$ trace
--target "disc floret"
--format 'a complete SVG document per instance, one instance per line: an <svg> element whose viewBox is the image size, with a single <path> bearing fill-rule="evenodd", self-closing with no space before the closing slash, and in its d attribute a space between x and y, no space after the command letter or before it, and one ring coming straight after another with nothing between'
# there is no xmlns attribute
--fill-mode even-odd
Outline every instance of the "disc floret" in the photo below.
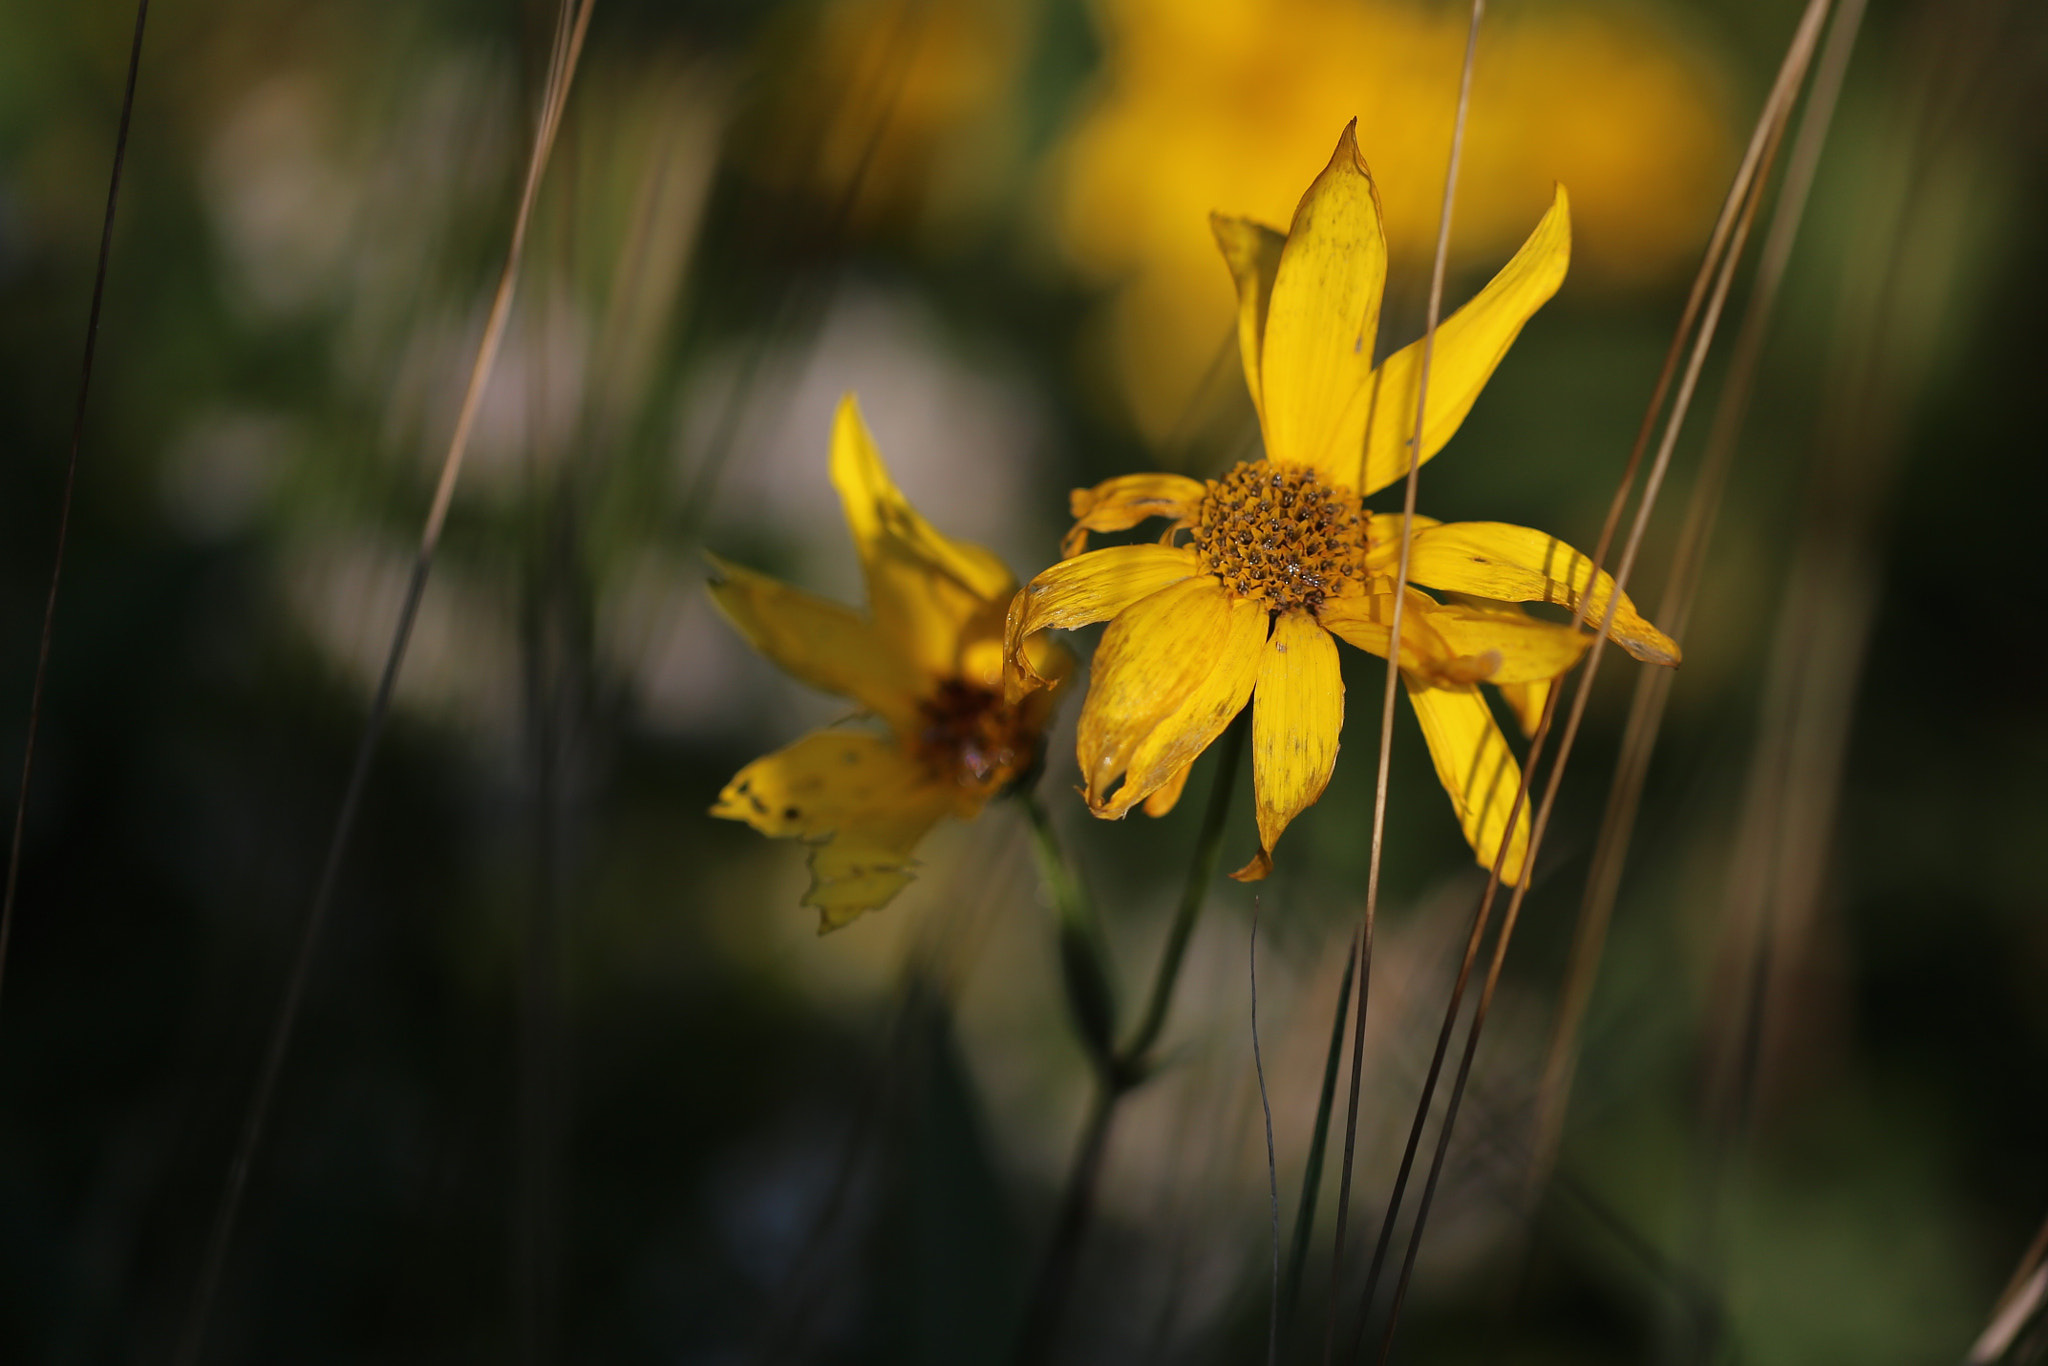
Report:
<svg viewBox="0 0 2048 1366"><path fill-rule="evenodd" d="M1264 601L1272 611L1316 610L1327 598L1349 596L1364 590L1367 532L1358 496L1347 489L1324 482L1310 467L1277 465L1264 460L1240 463L1219 479L1211 480L1192 529L1192 545L1205 572L1215 575L1232 595Z"/></svg>

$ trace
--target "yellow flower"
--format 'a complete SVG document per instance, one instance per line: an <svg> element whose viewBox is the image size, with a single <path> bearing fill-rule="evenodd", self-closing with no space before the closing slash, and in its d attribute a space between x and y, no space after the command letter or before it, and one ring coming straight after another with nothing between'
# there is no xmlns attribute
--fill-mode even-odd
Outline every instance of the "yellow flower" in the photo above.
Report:
<svg viewBox="0 0 2048 1366"><path fill-rule="evenodd" d="M1259 854L1234 877L1263 878L1281 832L1325 790L1338 750L1344 697L1334 637L1387 657L1402 516L1366 513L1360 499L1404 477L1413 436L1421 341L1371 364L1387 258L1378 194L1347 126L1331 161L1302 198L1286 235L1245 219L1211 215L1215 236L1238 286L1240 348L1267 455L1206 483L1172 473L1127 476L1075 493L1065 560L1036 577L1012 604L1008 628L1013 696L1043 684L1026 653L1035 632L1108 620L1079 724L1078 755L1091 810L1118 819L1140 803L1155 816L1175 803L1193 761L1255 697L1252 730ZM1478 685L1495 685L1529 730L1553 681L1576 663L1590 636L1528 615L1515 603L1536 601L1574 608L1589 593L1588 620L1601 621L1614 586L1577 551L1540 531L1496 523L1443 523L1417 516L1411 547L1411 581L1446 591L1442 600L1409 588L1397 660L1438 773L1479 861L1489 867L1507 838L1506 880L1522 879L1528 813L1507 829L1520 771ZM1559 186L1550 209L1505 269L1437 329L1420 459L1429 459L1450 439L1524 323L1562 283L1571 249L1567 198ZM1611 635L1639 660L1676 665L1680 650L1621 596ZM1088 533L1126 530L1157 516L1170 522L1162 541L1085 551Z"/></svg>
<svg viewBox="0 0 2048 1366"><path fill-rule="evenodd" d="M1465 7L1407 0L1097 0L1107 57L1099 96L1062 149L1057 180L1059 246L1093 279L1116 288L1103 339L1138 424L1156 440L1173 428L1212 361L1230 313L1200 222L1208 207L1223 201L1269 221L1284 221L1328 128L1354 112L1372 133L1367 152L1388 191L1385 207L1397 254L1424 263L1433 243L1467 24ZM1734 152L1722 75L1684 35L1627 6L1548 0L1543 5L1493 6L1478 54L1453 242L1454 258L1477 262L1507 254L1548 200L1553 177L1572 185L1579 220L1581 273L1622 288L1689 266L1716 208Z"/></svg>
<svg viewBox="0 0 2048 1366"><path fill-rule="evenodd" d="M886 724L886 732L834 725L747 765L723 790L711 814L748 823L771 837L797 837L809 844L813 882L803 901L821 911L821 932L884 905L912 880L914 846L945 815L968 819L1036 765L1053 705L1048 692L1006 700L1003 685L1005 609L1016 590L1015 578L991 552L943 536L918 514L893 484L851 394L839 406L832 438L831 470L862 562L870 600L867 616L713 557L712 598L748 641L789 674L849 700ZM1065 672L1070 658L1057 648L1031 662L1054 678Z"/></svg>

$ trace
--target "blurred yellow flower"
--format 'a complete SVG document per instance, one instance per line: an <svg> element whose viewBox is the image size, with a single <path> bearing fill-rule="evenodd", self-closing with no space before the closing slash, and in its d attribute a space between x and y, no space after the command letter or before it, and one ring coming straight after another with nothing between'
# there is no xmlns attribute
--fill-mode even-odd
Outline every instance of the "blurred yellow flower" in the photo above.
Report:
<svg viewBox="0 0 2048 1366"><path fill-rule="evenodd" d="M1118 286L1105 340L1136 419L1155 440L1171 429L1213 360L1228 318L1229 300L1215 276L1198 223L1209 206L1229 201L1268 221L1282 221L1329 128L1355 112L1367 131L1366 155L1392 193L1385 206L1393 238L1425 260L1435 234L1467 21L1463 7L1393 0L1098 0L1109 57L1101 95L1064 150L1059 169L1058 234L1069 257L1094 279ZM1554 180L1572 184L1580 222L1582 272L1622 285L1658 275L1693 251L1710 223L1732 149L1717 82L1704 61L1646 18L1569 2L1491 16L1480 42L1455 222L1454 255L1473 260L1496 258L1547 200Z"/></svg>
<svg viewBox="0 0 2048 1366"><path fill-rule="evenodd" d="M774 80L765 127L767 145L743 159L747 167L786 188L807 191L848 214L855 224L921 225L986 201L1015 161L1002 155L1011 131L1003 118L1028 49L1025 8L1016 0L825 0L801 35L777 28L772 35Z"/></svg>
<svg viewBox="0 0 2048 1366"><path fill-rule="evenodd" d="M1008 569L986 549L944 537L921 517L894 486L851 395L840 404L832 437L831 472L863 564L870 602L867 616L713 557L712 598L748 641L792 676L853 701L886 724L887 731L831 726L746 766L723 790L711 814L748 823L770 837L795 837L809 843L813 882L803 901L821 911L821 930L833 929L889 902L913 878L915 844L945 815L969 819L1036 765L1052 710L1050 692L1008 701L1003 688L1005 610L1017 587ZM1056 649L1033 662L1057 678L1071 661Z"/></svg>
<svg viewBox="0 0 2048 1366"><path fill-rule="evenodd" d="M1156 816L1176 802L1193 761L1253 699L1252 741L1260 852L1234 877L1264 878L1280 834L1327 787L1339 746L1344 694L1333 636L1387 657L1402 515L1365 513L1360 499L1404 477L1414 436L1421 342L1372 365L1372 350L1388 263L1378 195L1348 126L1329 164L1303 197L1286 235L1246 219L1212 215L1212 230L1237 283L1242 364L1265 439L1265 456L1206 483L1175 474L1130 475L1075 493L1065 560L1036 577L1011 605L1009 694L1022 697L1042 682L1026 652L1036 631L1107 621L1079 724L1077 752L1091 810L1118 819L1139 803ZM1529 730L1553 681L1576 664L1590 636L1528 615L1514 603L1537 601L1574 608L1587 592L1589 621L1603 619L1614 584L1571 547L1539 531L1498 523L1441 523L1417 516L1410 551L1411 581L1447 591L1446 601L1409 588L1397 661L1438 773L1480 863L1490 866L1507 840L1503 877L1519 883L1526 855L1527 809L1507 827L1520 770L1478 685L1498 686ZM1451 437L1524 324L1563 282L1572 242L1563 188L1513 260L1437 330L1420 459L1430 459ZM1676 665L1680 650L1621 596L1611 636L1639 660ZM1162 541L1085 551L1088 533L1126 530L1157 516L1170 522Z"/></svg>

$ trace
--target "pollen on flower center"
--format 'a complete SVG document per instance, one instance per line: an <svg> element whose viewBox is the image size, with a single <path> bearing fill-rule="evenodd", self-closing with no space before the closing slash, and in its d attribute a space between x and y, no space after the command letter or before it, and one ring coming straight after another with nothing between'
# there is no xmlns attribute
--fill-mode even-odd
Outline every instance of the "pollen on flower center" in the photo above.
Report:
<svg viewBox="0 0 2048 1366"><path fill-rule="evenodd" d="M948 679L919 704L922 727L915 739L915 751L936 778L982 797L993 796L1008 787L1035 760L1036 732L1019 707L1006 703L1001 692L957 679Z"/></svg>
<svg viewBox="0 0 2048 1366"><path fill-rule="evenodd" d="M1346 595L1365 580L1366 525L1358 497L1348 489L1325 483L1312 469L1261 462L1241 462L1219 479L1210 481L1192 532L1192 544L1204 571L1218 577L1230 593L1263 601L1275 612L1297 607L1313 611L1328 597Z"/></svg>

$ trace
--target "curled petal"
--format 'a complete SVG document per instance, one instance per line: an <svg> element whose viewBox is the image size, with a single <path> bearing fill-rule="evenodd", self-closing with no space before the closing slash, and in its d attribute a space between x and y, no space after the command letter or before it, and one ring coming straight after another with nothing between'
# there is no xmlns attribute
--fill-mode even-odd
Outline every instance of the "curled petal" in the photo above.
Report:
<svg viewBox="0 0 2048 1366"><path fill-rule="evenodd" d="M1142 808L1146 815L1155 818L1166 816L1176 805L1183 793L1194 761L1190 760L1149 796L1144 802Z"/></svg>
<svg viewBox="0 0 2048 1366"><path fill-rule="evenodd" d="M1509 851L1501 872L1505 883L1518 885L1523 875L1530 821L1526 799L1509 834L1508 817L1520 784L1520 769L1476 684L1438 686L1404 673L1403 680L1421 726L1438 778L1450 797L1465 836L1481 866L1491 868L1505 836Z"/></svg>
<svg viewBox="0 0 2048 1366"><path fill-rule="evenodd" d="M1566 543L1538 530L1500 523L1464 522L1444 524L1415 532L1409 565L1413 581L1446 590L1505 602L1532 601L1553 603L1576 611L1581 592L1589 593L1585 621L1597 630L1607 610L1614 580L1603 570L1595 577L1587 557ZM1682 656L1678 645L1639 614L1629 596L1622 594L1614 613L1610 636L1638 660L1675 666Z"/></svg>
<svg viewBox="0 0 2048 1366"><path fill-rule="evenodd" d="M833 929L887 903L914 878L914 846L955 803L954 797L919 764L885 737L850 730L824 730L749 764L725 786L711 814L745 822L770 837L801 839L809 845L812 883L802 902L821 912L821 931Z"/></svg>
<svg viewBox="0 0 2048 1366"><path fill-rule="evenodd" d="M1387 257L1380 205L1374 183L1355 143L1355 121L1344 130L1330 162L1303 196L1287 233L1268 303L1259 370L1263 425L1268 457L1277 462L1307 464L1333 482L1355 488Z"/></svg>
<svg viewBox="0 0 2048 1366"><path fill-rule="evenodd" d="M751 645L792 676L820 689L855 700L900 729L914 722L921 683L919 675L873 624L854 611L710 555L713 577L708 587L714 602Z"/></svg>
<svg viewBox="0 0 2048 1366"><path fill-rule="evenodd" d="M1085 551L1088 532L1124 531L1152 517L1165 517L1177 524L1191 522L1207 492L1206 484L1188 477L1164 472L1119 476L1091 488L1073 490L1070 495L1070 511L1076 522L1062 541L1062 558L1072 559Z"/></svg>
<svg viewBox="0 0 2048 1366"><path fill-rule="evenodd" d="M1285 612L1277 619L1261 657L1254 698L1252 736L1256 814L1261 847L1259 856L1232 876L1244 881L1262 879L1270 869L1273 849L1291 820L1321 797L1334 770L1342 724L1344 691L1335 642L1306 611Z"/></svg>
<svg viewBox="0 0 2048 1366"><path fill-rule="evenodd" d="M1210 576L1196 576L1158 591L1119 614L1107 629L1093 659L1093 677L1078 725L1077 751L1090 807L1099 816L1118 819L1167 783L1215 739L1250 697L1266 636L1267 610L1257 601L1233 598Z"/></svg>
<svg viewBox="0 0 2048 1366"><path fill-rule="evenodd" d="M1559 289L1568 268L1571 243L1569 204L1563 186L1557 186L1551 206L1519 251L1482 291L1438 327L1431 356L1427 420L1422 435L1421 459L1427 461L1451 439L1526 322ZM1420 339L1390 356L1373 375L1366 405L1370 415L1363 431L1363 470L1350 482L1368 496L1407 475L1409 450L1414 440L1423 344Z"/></svg>
<svg viewBox="0 0 2048 1366"><path fill-rule="evenodd" d="M1009 666L1008 684L1013 700L1024 691L1047 685L1047 679L1031 658L1028 643L1046 629L1071 629L1109 619L1149 595L1197 573L1194 553L1188 549L1149 544L1106 547L1057 563L1035 577L1012 599L1005 630Z"/></svg>

